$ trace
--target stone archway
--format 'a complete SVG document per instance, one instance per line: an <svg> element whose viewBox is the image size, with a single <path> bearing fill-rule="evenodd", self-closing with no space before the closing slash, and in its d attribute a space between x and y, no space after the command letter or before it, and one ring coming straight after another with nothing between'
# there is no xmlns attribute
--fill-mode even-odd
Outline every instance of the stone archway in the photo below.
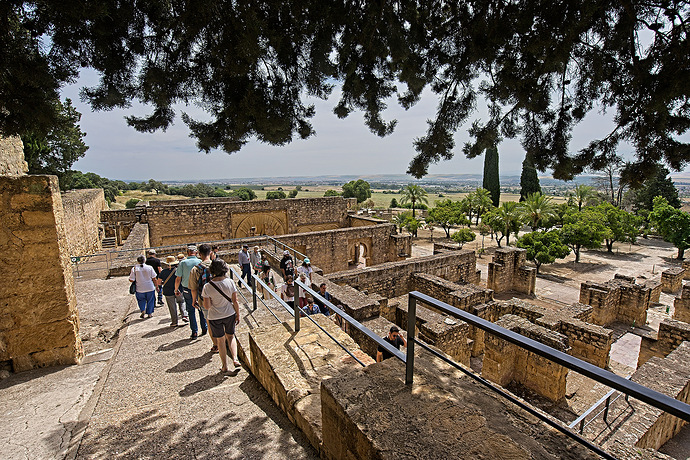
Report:
<svg viewBox="0 0 690 460"><path fill-rule="evenodd" d="M372 248L372 242L370 237L366 238L361 238L348 240L348 262L351 267L355 267L360 266L360 268L372 265L371 264Z"/></svg>
<svg viewBox="0 0 690 460"><path fill-rule="evenodd" d="M239 238L257 235L282 235L287 233L287 217L285 211L275 211L271 212L265 212L247 213L239 214L233 213L232 218L232 232L233 238Z"/></svg>

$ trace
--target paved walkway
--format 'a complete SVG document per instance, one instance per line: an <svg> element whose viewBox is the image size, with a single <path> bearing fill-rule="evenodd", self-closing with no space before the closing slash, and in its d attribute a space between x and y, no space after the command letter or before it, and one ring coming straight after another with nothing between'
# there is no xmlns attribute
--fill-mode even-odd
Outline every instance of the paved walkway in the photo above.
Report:
<svg viewBox="0 0 690 460"><path fill-rule="evenodd" d="M141 458L204 459L209 458L276 459L319 458L303 435L274 404L268 394L244 368L235 377L219 375L220 363L218 355L210 352L211 341L207 336L191 341L189 327L170 328L167 307L157 307L153 318L141 320L134 302L128 302L127 327L113 349L89 357L83 365L39 370L14 375L0 382L1 417L4 421L0 439L0 459L36 458Z"/></svg>

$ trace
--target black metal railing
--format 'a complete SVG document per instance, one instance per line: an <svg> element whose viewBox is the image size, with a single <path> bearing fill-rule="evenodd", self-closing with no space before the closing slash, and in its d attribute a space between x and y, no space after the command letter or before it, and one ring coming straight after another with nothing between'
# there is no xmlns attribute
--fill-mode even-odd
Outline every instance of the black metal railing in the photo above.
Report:
<svg viewBox="0 0 690 460"><path fill-rule="evenodd" d="M279 254L278 247L282 247L281 251L286 251L291 252L293 257L295 261L300 260L304 260L307 256L277 239L270 236L266 236L267 244L273 243L274 249L274 253ZM300 258L297 257L299 254Z"/></svg>
<svg viewBox="0 0 690 460"><path fill-rule="evenodd" d="M622 396L624 396L629 405L629 396L614 389L612 389L598 401L567 426L571 429L577 427L580 434L583 434L585 428L595 421L599 416L603 414L603 420L608 426L608 417L610 405L620 398ZM588 421L586 420L589 415L603 404L604 408L597 413ZM618 394L614 397L617 392Z"/></svg>

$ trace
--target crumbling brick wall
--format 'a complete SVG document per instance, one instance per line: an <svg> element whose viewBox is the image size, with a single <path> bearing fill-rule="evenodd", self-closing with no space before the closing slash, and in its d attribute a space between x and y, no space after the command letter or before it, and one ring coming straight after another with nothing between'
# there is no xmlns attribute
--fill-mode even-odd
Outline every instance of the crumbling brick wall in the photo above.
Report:
<svg viewBox="0 0 690 460"><path fill-rule="evenodd" d="M102 235L99 233L100 213L107 208L103 189L84 189L82 190L72 190L62 194L62 201L65 217L67 244L69 254L75 256L89 254L100 251Z"/></svg>
<svg viewBox="0 0 690 460"><path fill-rule="evenodd" d="M657 335L652 334L642 337L637 367L639 368L646 362L654 356L662 358L665 357L674 350L684 341L690 341L690 324L672 319L665 319L660 323Z"/></svg>
<svg viewBox="0 0 690 460"><path fill-rule="evenodd" d="M561 401L565 396L568 369L534 353L512 344L494 335L487 334L485 341L485 351L482 369L482 376L505 387L512 382L519 384L552 401ZM566 353L569 351L568 338L559 333L534 324L524 318L513 315L504 315L495 324Z"/></svg>
<svg viewBox="0 0 690 460"><path fill-rule="evenodd" d="M593 307L591 321L596 324L606 326L615 322L622 322L626 324L642 326L646 324L647 310L651 304L654 288L649 282L642 285L637 284L634 278L615 274L615 278L605 283L586 282L581 284L579 302Z"/></svg>
<svg viewBox="0 0 690 460"><path fill-rule="evenodd" d="M668 293L675 293L681 290L682 286L682 282L685 274L685 270L680 267L673 267L675 268L670 268L662 272L661 279L662 291Z"/></svg>
<svg viewBox="0 0 690 460"><path fill-rule="evenodd" d="M341 285L347 284L361 291L367 291L371 293L377 293L385 297L390 298L406 294L414 289L412 278L415 273L425 273L437 276L453 282L470 283L475 283L479 276L476 266L475 252L468 250L463 250L422 257L396 262L390 262L366 268L333 273L327 276L331 281Z"/></svg>
<svg viewBox="0 0 690 460"><path fill-rule="evenodd" d="M498 248L494 254L492 261L488 265L487 287L497 293L512 291L523 293L530 295L534 295L536 282L536 269L525 266L526 258L526 250L517 248Z"/></svg>
<svg viewBox="0 0 690 460"><path fill-rule="evenodd" d="M17 371L46 366L77 363L84 355L79 334L79 321L74 290L74 281L69 258L64 220L65 216L56 176L20 176L16 177L0 177L0 231L1 263L4 275L4 292L0 305L0 361L11 361L13 369Z"/></svg>
<svg viewBox="0 0 690 460"><path fill-rule="evenodd" d="M675 298L674 303L674 312L673 319L687 323L690 323L690 284L688 284L683 286L680 296Z"/></svg>

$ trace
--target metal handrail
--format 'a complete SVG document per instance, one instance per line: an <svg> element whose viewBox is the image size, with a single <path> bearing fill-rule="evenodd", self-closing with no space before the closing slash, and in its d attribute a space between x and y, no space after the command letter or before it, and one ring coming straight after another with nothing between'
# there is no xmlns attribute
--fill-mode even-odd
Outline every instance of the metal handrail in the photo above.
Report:
<svg viewBox="0 0 690 460"><path fill-rule="evenodd" d="M373 340L374 340L377 345L383 348L405 364L407 360L407 356L355 319L334 305L308 286L296 279L294 282L296 286L305 290L315 298L317 298L337 314L350 324ZM297 288L295 291L295 296L298 297L299 292Z"/></svg>
<svg viewBox="0 0 690 460"><path fill-rule="evenodd" d="M593 422L603 413L604 415L604 422L608 424L607 418L610 405L622 396L625 394L618 391L619 390L612 389L598 401L589 408L575 420L567 426L571 429L579 425L579 433L583 434L585 428ZM605 402L605 408L596 414L586 423L586 417L603 404ZM611 398L614 393L619 393L612 401ZM629 395L625 395L626 402L629 400Z"/></svg>
<svg viewBox="0 0 690 460"><path fill-rule="evenodd" d="M228 267L231 272L238 278L238 285L244 284L247 289L251 289L247 282L243 280L239 274L231 267ZM279 323L283 323L280 319L270 307L265 303L263 299L258 299L262 301L261 302L268 310ZM252 312L257 310L257 297L254 289L252 289L253 293L253 307ZM238 289L238 293L242 296L246 303L250 303L249 302L242 292Z"/></svg>
<svg viewBox="0 0 690 460"><path fill-rule="evenodd" d="M413 380L414 360L414 350L416 327L416 301L419 300L437 309L460 319L472 325L556 363L631 396L686 421L690 421L690 405L631 381L591 364L516 333L417 291L409 292L408 321L408 336L406 376L406 383L411 384Z"/></svg>
<svg viewBox="0 0 690 460"><path fill-rule="evenodd" d="M304 260L307 256L277 239L267 235L266 237L267 243L271 241L273 241L274 245L274 252L277 253L277 245L280 244L284 249L282 250L285 250L292 251L293 255L297 261L297 254L301 255L301 260Z"/></svg>

